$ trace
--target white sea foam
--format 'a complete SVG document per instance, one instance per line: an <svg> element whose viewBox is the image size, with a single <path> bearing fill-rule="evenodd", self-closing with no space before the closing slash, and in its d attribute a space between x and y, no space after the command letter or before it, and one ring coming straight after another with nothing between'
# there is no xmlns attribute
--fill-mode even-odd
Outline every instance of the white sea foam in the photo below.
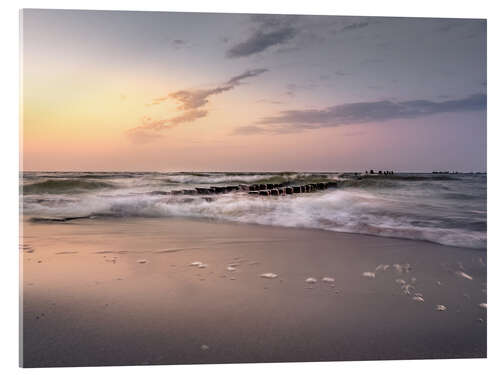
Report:
<svg viewBox="0 0 500 375"><path fill-rule="evenodd" d="M277 276L278 278L278 275L274 273L264 273L260 275L261 278L272 279L276 278Z"/></svg>
<svg viewBox="0 0 500 375"><path fill-rule="evenodd" d="M453 181L437 184L404 181L395 186L344 187L307 194L273 197L255 197L243 192L215 195L208 201L198 196L149 195L152 190L165 190L165 179L177 179L186 188L193 189L203 178L208 183L216 183L218 179L241 181L257 181L262 178L283 177L283 175L245 174L205 174L198 175L182 174L142 176L131 179L121 177L103 181L114 187L85 191L58 193L43 193L26 195L23 200L23 211L27 216L46 217L116 216L121 217L189 217L217 219L248 223L289 227L314 228L342 232L358 233L429 241L452 246L486 248L486 218L482 196L485 191L485 183L465 183ZM463 198L452 200L446 196L452 190L470 189L467 194L478 192L477 198L467 200ZM287 178L297 178L298 174L285 176Z"/></svg>
<svg viewBox="0 0 500 375"><path fill-rule="evenodd" d="M250 175L244 174L234 174L230 175L220 174L199 174L195 175L185 174L180 174L176 175L169 175L162 179L166 182L171 182L185 184L214 184L227 183L238 182L251 183L272 178L278 176L271 174L254 174Z"/></svg>
<svg viewBox="0 0 500 375"><path fill-rule="evenodd" d="M466 273L462 271L458 271L457 274L457 275L461 277L469 280L473 280L473 277Z"/></svg>

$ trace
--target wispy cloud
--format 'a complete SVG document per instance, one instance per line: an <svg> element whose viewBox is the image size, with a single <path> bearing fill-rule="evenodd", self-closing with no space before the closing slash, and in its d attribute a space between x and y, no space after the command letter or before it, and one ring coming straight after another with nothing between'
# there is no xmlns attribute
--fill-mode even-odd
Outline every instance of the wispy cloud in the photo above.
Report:
<svg viewBox="0 0 500 375"><path fill-rule="evenodd" d="M229 58L235 58L244 57L259 53L274 46L285 44L296 36L300 30L293 25L298 16L270 15L254 15L251 19L254 26L250 35L244 41L234 44L231 48L227 50L226 55Z"/></svg>
<svg viewBox="0 0 500 375"><path fill-rule="evenodd" d="M264 69L260 68L262 69L257 69L249 70L239 75L233 77L227 81L227 85L234 86L241 84L241 81L247 78L251 78L252 77L257 76L267 71L268 71L268 69Z"/></svg>
<svg viewBox="0 0 500 375"><path fill-rule="evenodd" d="M284 28L274 31L268 32L256 31L250 38L245 41L235 45L227 51L227 57L233 58L247 56L261 52L272 46L285 43L291 39L297 34L297 30L290 27L288 28Z"/></svg>
<svg viewBox="0 0 500 375"><path fill-rule="evenodd" d="M168 95L167 99L170 98L174 99L180 103L177 109L186 110L190 110L202 107L208 103L208 99L210 96L219 94L233 89L237 86L241 85L244 79L257 76L267 71L267 69L253 69L231 78L223 84L209 89L189 90L182 90L174 92Z"/></svg>
<svg viewBox="0 0 500 375"><path fill-rule="evenodd" d="M130 129L126 131L126 135L132 143L137 144L147 144L158 140L164 137L163 136L163 135L155 133L150 132L146 130L143 130L139 128L133 128L135 129Z"/></svg>
<svg viewBox="0 0 500 375"><path fill-rule="evenodd" d="M363 28L370 25L370 22L368 21L364 21L366 22L357 22L349 24L345 26L340 30L342 31L349 31L358 29Z"/></svg>
<svg viewBox="0 0 500 375"><path fill-rule="evenodd" d="M139 139L141 143L152 140L155 132L160 132L167 129L170 129L183 123L187 123L195 121L208 115L208 111L201 108L209 103L209 96L216 95L231 90L243 84L245 79L255 77L268 71L267 69L256 69L248 70L241 74L232 77L224 83L208 89L194 89L180 90L169 94L163 97L154 98L151 104L157 105L172 99L179 103L177 109L184 111L180 115L166 119L154 120L148 117L143 118L142 124L134 128L127 130L126 134L130 137Z"/></svg>
<svg viewBox="0 0 500 375"><path fill-rule="evenodd" d="M354 124L389 121L396 119L410 119L442 113L482 110L486 109L486 94L473 94L463 99L437 102L428 100L418 100L398 102L390 101L362 102L337 105L320 110L295 110L281 111L278 115L263 118L257 124L241 127L236 130L236 134L248 134L265 132L280 133L298 132L303 130Z"/></svg>
<svg viewBox="0 0 500 375"><path fill-rule="evenodd" d="M171 40L170 43L173 49L178 50L185 48L189 48L193 46L192 45L189 41L182 39L173 39L175 40Z"/></svg>
<svg viewBox="0 0 500 375"><path fill-rule="evenodd" d="M178 125L182 123L191 122L203 117L207 116L208 111L204 110L190 110L178 116L173 117L168 119L158 120L153 120L149 118L143 119L143 123L139 128L143 130L152 130L159 131L173 127Z"/></svg>
<svg viewBox="0 0 500 375"><path fill-rule="evenodd" d="M309 46L312 44L323 42L333 35L347 32L364 28L370 25L380 22L378 18L356 17L341 17L336 19L332 17L324 17L301 15L255 15L251 17L251 26L249 34L244 40L232 45L226 52L226 57L231 58L239 58L246 57L266 51L274 47L274 51L278 53L292 52Z"/></svg>
<svg viewBox="0 0 500 375"><path fill-rule="evenodd" d="M151 142L162 137L159 133L164 130L170 129L182 123L192 122L200 118L206 117L209 111L203 110L190 110L180 115L168 119L154 120L148 117L143 118L141 126L126 130L126 135L135 143L142 144Z"/></svg>

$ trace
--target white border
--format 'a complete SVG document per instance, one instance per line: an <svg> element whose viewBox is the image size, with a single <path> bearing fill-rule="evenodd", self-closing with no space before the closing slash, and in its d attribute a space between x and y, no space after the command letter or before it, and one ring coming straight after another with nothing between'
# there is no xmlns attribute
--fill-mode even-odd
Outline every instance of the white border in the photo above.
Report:
<svg viewBox="0 0 500 375"><path fill-rule="evenodd" d="M488 360L435 360L413 361L349 362L231 365L159 366L46 369L18 369L18 225L18 166L19 144L18 140L19 106L19 17L18 8L35 8L179 11L310 14L432 17L483 18L488 19L488 115L488 224L488 265L490 272L498 264L499 242L494 230L499 222L497 212L499 199L495 193L500 191L497 163L500 159L497 144L499 140L498 93L498 72L500 65L498 49L494 46L499 44L498 35L500 17L493 1L483 0L468 1L450 0L421 0L412 2L391 0L339 0L335 1L257 0L242 3L231 0L186 0L175 2L144 0L138 1L74 0L70 2L60 0L12 1L2 7L0 14L1 38L1 107L8 115L2 116L0 141L1 211L2 254L1 271L2 304L0 320L0 367L4 375L28 371L32 374L59 372L106 374L158 373L189 374L201 372L208 374L250 374L256 372L285 372L292 375L306 372L359 374L369 372L373 374L412 374L448 372L463 374L474 372L492 373L494 368L499 368L498 322L496 290L498 283L498 273L489 272L489 283Z"/></svg>

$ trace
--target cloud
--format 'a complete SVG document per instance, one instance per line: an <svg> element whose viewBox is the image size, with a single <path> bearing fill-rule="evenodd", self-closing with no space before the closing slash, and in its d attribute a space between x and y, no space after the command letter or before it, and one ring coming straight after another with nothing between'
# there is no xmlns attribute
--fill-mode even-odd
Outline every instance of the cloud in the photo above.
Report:
<svg viewBox="0 0 500 375"><path fill-rule="evenodd" d="M241 42L235 44L226 51L226 57L231 58L237 58L250 56L266 50L271 47L285 44L291 40L300 32L296 25L296 21L299 20L299 16L281 15L254 15L251 17L252 25L251 32L248 38Z"/></svg>
<svg viewBox="0 0 500 375"><path fill-rule="evenodd" d="M333 34L350 32L365 28L369 26L383 22L388 19L382 19L378 17L341 17L341 21L339 26L332 30Z"/></svg>
<svg viewBox="0 0 500 375"><path fill-rule="evenodd" d="M358 29L363 28L371 24L367 21L364 22L362 22L352 23L343 27L341 30L342 31L349 31Z"/></svg>
<svg viewBox="0 0 500 375"><path fill-rule="evenodd" d="M169 119L157 120L153 121L150 117L143 118L143 122L140 126L127 130L126 134L133 143L140 144L149 143L163 137L158 133L164 130L172 128L180 124L194 121L205 116L209 113L205 110L193 110Z"/></svg>
<svg viewBox="0 0 500 375"><path fill-rule="evenodd" d="M151 103L145 104L148 106L161 104L162 103L168 99L168 97L160 97L158 98L154 98Z"/></svg>
<svg viewBox="0 0 500 375"><path fill-rule="evenodd" d="M182 90L169 94L168 97L177 100L180 104L177 109L185 110L189 110L202 107L208 103L208 98L213 95L219 94L223 92L231 90L242 84L242 80L260 75L269 70L265 69L252 69L254 70L249 70L239 75L233 77L223 84L210 89L190 90Z"/></svg>
<svg viewBox="0 0 500 375"><path fill-rule="evenodd" d="M182 123L191 122L203 117L207 116L208 111L204 110L190 110L178 116L173 117L168 119L152 121L150 118L143 119L143 124L135 129L160 131L165 129L169 129Z"/></svg>
<svg viewBox="0 0 500 375"><path fill-rule="evenodd" d="M324 42L333 35L360 29L376 23L380 22L379 18L373 17L343 17L321 16L295 15L252 15L251 20L250 34L244 40L232 45L226 52L226 57L231 58L239 58L251 56L275 47L275 53L284 53L291 52L310 47L311 45Z"/></svg>
<svg viewBox="0 0 500 375"><path fill-rule="evenodd" d="M283 102L282 101L266 99L260 99L256 101L259 103L265 103L279 105L279 104L283 104Z"/></svg>
<svg viewBox="0 0 500 375"><path fill-rule="evenodd" d="M169 97L178 101L180 104L177 108L181 110L189 110L198 108L202 107L208 103L208 97L233 89L229 86L222 86L211 89L199 90L182 90L169 94Z"/></svg>
<svg viewBox="0 0 500 375"><path fill-rule="evenodd" d="M137 128L133 128L135 129L130 129L126 131L126 135L132 143L139 144L145 144L153 142L162 138L164 137L160 134L150 132Z"/></svg>
<svg viewBox="0 0 500 375"><path fill-rule="evenodd" d="M286 43L293 38L297 34L297 30L291 27L283 28L267 32L257 30L246 40L233 46L227 51L226 56L230 58L235 58L247 56L261 52L273 46Z"/></svg>
<svg viewBox="0 0 500 375"><path fill-rule="evenodd" d="M241 126L236 129L233 133L239 135L254 134L259 133L266 132L266 129L263 128L256 125L247 125L245 126Z"/></svg>
<svg viewBox="0 0 500 375"><path fill-rule="evenodd" d="M256 76L268 71L267 69L255 69L251 70L248 70L242 74L235 76L231 78L227 81L227 85L238 85L242 83L240 82L244 79Z"/></svg>
<svg viewBox="0 0 500 375"><path fill-rule="evenodd" d="M145 143L154 140L156 133L175 127L181 124L195 121L208 115L208 111L202 108L209 102L208 98L213 95L219 94L233 89L242 84L245 79L255 77L269 70L260 68L248 70L241 74L232 77L224 83L213 88L193 90L180 90L169 94L163 97L154 98L150 105L160 104L167 100L171 99L176 100L179 104L177 109L184 111L180 115L166 119L154 120L149 117L144 117L141 125L126 131L127 135L136 143Z"/></svg>
<svg viewBox="0 0 500 375"><path fill-rule="evenodd" d="M482 110L486 110L486 94L475 94L462 99L437 102L426 100L418 100L398 102L387 101L349 103L328 107L321 110L294 110L282 111L276 116L265 117L256 124L241 127L236 130L236 134L246 134L266 132L279 133L295 132L309 129L375 122L382 122L397 119L410 119L442 113Z"/></svg>
<svg viewBox="0 0 500 375"><path fill-rule="evenodd" d="M186 40L180 39L175 39L170 42L173 48L177 50L184 48L188 48L192 45Z"/></svg>
<svg viewBox="0 0 500 375"><path fill-rule="evenodd" d="M287 84L286 87L285 95L292 97L296 97L295 96L299 91L303 91L312 90L317 88L319 84L311 81L310 81L303 84L299 84L291 83Z"/></svg>

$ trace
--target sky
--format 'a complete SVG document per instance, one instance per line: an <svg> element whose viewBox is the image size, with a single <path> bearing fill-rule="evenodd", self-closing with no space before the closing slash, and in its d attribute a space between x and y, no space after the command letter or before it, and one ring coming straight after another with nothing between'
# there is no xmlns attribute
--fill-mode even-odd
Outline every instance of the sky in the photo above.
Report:
<svg viewBox="0 0 500 375"><path fill-rule="evenodd" d="M148 171L362 171L366 170L425 171L439 170L486 171L486 21L472 19L402 18L331 16L53 10L28 10L21 11L22 91L21 155L23 170Z"/></svg>

